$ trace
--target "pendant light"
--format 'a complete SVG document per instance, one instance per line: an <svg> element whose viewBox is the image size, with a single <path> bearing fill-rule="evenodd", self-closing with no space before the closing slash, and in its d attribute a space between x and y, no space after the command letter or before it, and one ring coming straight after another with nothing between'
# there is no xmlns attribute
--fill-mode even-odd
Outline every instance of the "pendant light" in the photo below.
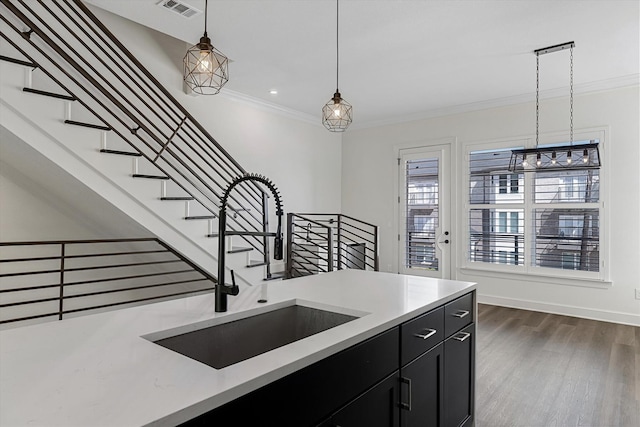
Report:
<svg viewBox="0 0 640 427"><path fill-rule="evenodd" d="M195 93L203 95L216 95L228 81L228 58L215 48L213 46L210 39L207 35L207 22L208 0L205 0L205 22L204 35L200 39L199 43L189 48L183 60L184 64L184 81L189 88Z"/></svg>
<svg viewBox="0 0 640 427"><path fill-rule="evenodd" d="M323 124L329 131L336 132L344 132L352 122L352 106L341 97L338 84L339 80L339 25L339 0L336 0L336 91L330 101L322 108L322 120Z"/></svg>
<svg viewBox="0 0 640 427"><path fill-rule="evenodd" d="M536 148L512 150L509 167L509 171L516 172L526 172L540 170L560 170L568 168L600 168L600 162L598 142L591 141L587 144L573 145L573 49L576 43L571 42L535 50L536 58ZM570 49L570 145L546 147L539 147L539 59L540 55ZM572 151L576 150L583 153L581 162L575 162L572 156ZM536 159L534 163L527 160L530 155Z"/></svg>

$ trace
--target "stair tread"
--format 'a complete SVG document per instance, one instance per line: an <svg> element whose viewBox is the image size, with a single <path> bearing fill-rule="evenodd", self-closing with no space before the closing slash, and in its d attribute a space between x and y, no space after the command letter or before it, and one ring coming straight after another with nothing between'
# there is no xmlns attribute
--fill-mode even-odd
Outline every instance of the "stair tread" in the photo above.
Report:
<svg viewBox="0 0 640 427"><path fill-rule="evenodd" d="M271 277L265 278L262 280L267 281L282 279L285 277L284 272L277 272L271 274Z"/></svg>
<svg viewBox="0 0 640 427"><path fill-rule="evenodd" d="M226 252L229 253L236 253L252 251L254 249L250 247L233 246Z"/></svg>
<svg viewBox="0 0 640 427"><path fill-rule="evenodd" d="M258 260L251 260L250 263L245 267L250 268L257 267L267 265L268 263L264 261Z"/></svg>
<svg viewBox="0 0 640 427"><path fill-rule="evenodd" d="M142 153L124 151L107 149L101 149L100 152L103 153L121 155L129 156L142 157Z"/></svg>
<svg viewBox="0 0 640 427"><path fill-rule="evenodd" d="M141 174L133 174L132 177L137 178L157 179L163 180L167 180L170 178L166 176L153 175Z"/></svg>
<svg viewBox="0 0 640 427"><path fill-rule="evenodd" d="M160 200L167 201L189 201L194 200L194 197L188 196L184 196L186 197L161 197Z"/></svg>
<svg viewBox="0 0 640 427"><path fill-rule="evenodd" d="M34 68L38 68L38 65L32 62L18 59L2 55L0 55L0 60L1 60L12 63L25 66Z"/></svg>
<svg viewBox="0 0 640 427"><path fill-rule="evenodd" d="M197 215L195 216L188 216L183 218L186 220L197 220L210 219L214 219L217 217L214 215Z"/></svg>
<svg viewBox="0 0 640 427"><path fill-rule="evenodd" d="M71 120L64 120L64 123L67 124L84 127L92 128L102 130L109 131L112 129L111 128L107 126L89 123Z"/></svg>
<svg viewBox="0 0 640 427"><path fill-rule="evenodd" d="M23 88L23 92L46 96L61 99L72 101L78 100L74 96L66 94L62 94L53 92L30 88Z"/></svg>

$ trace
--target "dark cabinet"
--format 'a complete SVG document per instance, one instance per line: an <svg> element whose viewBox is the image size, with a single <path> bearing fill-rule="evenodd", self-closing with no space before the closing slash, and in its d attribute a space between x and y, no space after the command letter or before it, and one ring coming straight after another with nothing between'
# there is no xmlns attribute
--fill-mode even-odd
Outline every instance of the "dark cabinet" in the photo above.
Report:
<svg viewBox="0 0 640 427"><path fill-rule="evenodd" d="M444 368L444 427L470 426L473 422L474 404L474 381L475 325L473 324L454 334L445 341L444 346L445 359Z"/></svg>
<svg viewBox="0 0 640 427"><path fill-rule="evenodd" d="M289 375L185 423L190 426L207 425L248 425L368 427L470 427L474 421L475 307L475 295L474 291L345 350Z"/></svg>
<svg viewBox="0 0 640 427"><path fill-rule="evenodd" d="M441 343L401 368L401 395L402 399L400 403L401 411L400 415L402 427L435 427L441 425L442 413L443 379L444 354L443 350L445 346Z"/></svg>
<svg viewBox="0 0 640 427"><path fill-rule="evenodd" d="M470 293L412 320L401 325L401 392L401 427L429 427L433 426L456 427L467 426L473 424L475 343L475 325L474 321L475 293Z"/></svg>
<svg viewBox="0 0 640 427"><path fill-rule="evenodd" d="M398 402L399 398L399 376L397 371L385 379L335 413L327 422L322 425L325 427L359 427L363 426L372 427L399 427L399 418L398 414L399 410Z"/></svg>

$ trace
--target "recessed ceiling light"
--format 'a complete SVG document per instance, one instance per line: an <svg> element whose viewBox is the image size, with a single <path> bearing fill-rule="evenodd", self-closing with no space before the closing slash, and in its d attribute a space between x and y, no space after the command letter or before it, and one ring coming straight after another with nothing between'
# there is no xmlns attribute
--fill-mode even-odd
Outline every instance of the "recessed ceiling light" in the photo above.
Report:
<svg viewBox="0 0 640 427"><path fill-rule="evenodd" d="M278 93L278 91L274 89L273 89L268 92L272 95L277 95Z"/></svg>

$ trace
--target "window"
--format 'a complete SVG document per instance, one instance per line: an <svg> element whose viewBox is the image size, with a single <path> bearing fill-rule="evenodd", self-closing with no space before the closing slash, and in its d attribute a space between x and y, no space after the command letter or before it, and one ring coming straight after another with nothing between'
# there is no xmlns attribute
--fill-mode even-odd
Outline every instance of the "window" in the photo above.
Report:
<svg viewBox="0 0 640 427"><path fill-rule="evenodd" d="M524 180L524 174L514 174L506 173L505 167L509 162L511 151L507 150L475 151L470 153L469 164L469 201L470 205L469 214L469 261L496 264L523 265L524 261L524 195L522 191Z"/></svg>
<svg viewBox="0 0 640 427"><path fill-rule="evenodd" d="M519 183L520 181L519 174L501 174L499 175L495 175L493 178L494 185L496 186L498 194L517 193L519 192Z"/></svg>
<svg viewBox="0 0 640 427"><path fill-rule="evenodd" d="M406 246L405 250L407 267L434 270L438 270L438 261L435 248L436 242L436 230L439 225L439 181L438 174L439 162L437 158L407 160L406 165L405 177L406 181Z"/></svg>
<svg viewBox="0 0 640 427"><path fill-rule="evenodd" d="M512 233L517 234L519 230L520 226L520 213L518 212L510 212L510 217L509 232Z"/></svg>
<svg viewBox="0 0 640 427"><path fill-rule="evenodd" d="M501 174L494 177L494 183L497 182L498 194L517 193L519 192L519 183L520 179L518 174Z"/></svg>
<svg viewBox="0 0 640 427"><path fill-rule="evenodd" d="M570 167L552 170L541 169L518 173L512 173L507 170L512 149L517 149L522 147L511 147L506 149L470 150L468 157L469 190L468 197L468 251L467 260L471 263L515 266L523 272L537 272L541 274L558 274L562 270L585 272L586 277L601 278L600 223L604 208L600 198L600 169L587 168L575 163ZM581 141L573 144L578 145L594 141Z"/></svg>
<svg viewBox="0 0 640 427"><path fill-rule="evenodd" d="M582 216L578 215L566 215L558 214L559 236L562 237L578 237L582 236L583 227L584 221Z"/></svg>
<svg viewBox="0 0 640 427"><path fill-rule="evenodd" d="M499 233L504 233L506 232L507 224L507 212L498 212L498 223L495 231Z"/></svg>

